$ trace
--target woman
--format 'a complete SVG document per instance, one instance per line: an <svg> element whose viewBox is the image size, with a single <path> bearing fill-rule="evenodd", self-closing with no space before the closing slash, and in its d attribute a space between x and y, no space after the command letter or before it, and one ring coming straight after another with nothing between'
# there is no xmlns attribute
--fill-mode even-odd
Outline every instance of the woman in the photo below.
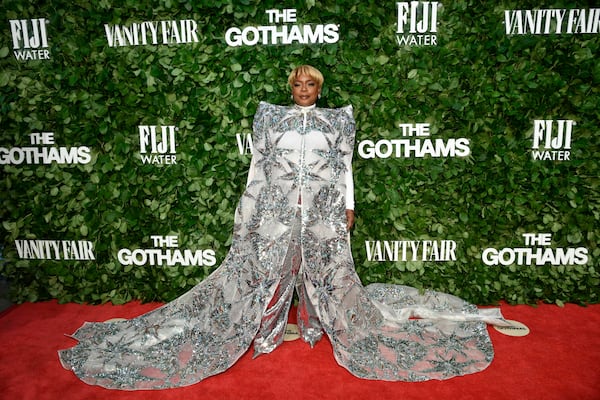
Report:
<svg viewBox="0 0 600 400"><path fill-rule="evenodd" d="M221 266L201 283L174 301L132 320L106 323L86 323L73 336L80 344L59 353L62 364L87 383L126 390L166 388L189 385L226 370L253 345L255 356L273 351L282 341L294 290L298 293L298 325L301 338L312 346L326 333L332 344L336 360L356 376L368 379L416 381L447 378L483 370L492 360L493 350L484 322L504 324L499 310L481 310L453 296L435 292L419 295L416 289L403 286L378 284L363 287L354 269L347 232L354 223L353 185L351 165L355 131L351 107L328 109L315 107L324 81L322 74L312 66L299 66L289 76L294 106L286 107L261 102L254 119L253 154L246 189L236 209L232 246Z"/></svg>

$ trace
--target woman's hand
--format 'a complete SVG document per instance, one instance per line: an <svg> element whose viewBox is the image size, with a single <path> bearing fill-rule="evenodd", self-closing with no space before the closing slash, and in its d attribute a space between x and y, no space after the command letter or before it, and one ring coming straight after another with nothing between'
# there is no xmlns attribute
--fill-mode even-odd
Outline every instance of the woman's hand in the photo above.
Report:
<svg viewBox="0 0 600 400"><path fill-rule="evenodd" d="M347 226L347 231L349 231L353 228L355 219L354 212L354 210L348 209L346 209L345 214L346 212Z"/></svg>

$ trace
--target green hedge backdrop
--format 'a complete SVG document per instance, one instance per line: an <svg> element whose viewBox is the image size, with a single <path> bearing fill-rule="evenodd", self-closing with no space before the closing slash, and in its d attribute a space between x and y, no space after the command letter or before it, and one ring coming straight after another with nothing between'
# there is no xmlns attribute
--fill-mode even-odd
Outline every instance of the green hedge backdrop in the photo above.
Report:
<svg viewBox="0 0 600 400"><path fill-rule="evenodd" d="M288 1L284 7L274 1L138 1L1 1L4 18L0 32L0 148L31 147L29 133L54 132L55 146L90 146L92 159L88 164L2 165L0 218L2 222L0 275L9 280L15 302L57 299L62 302L125 302L133 299L168 301L187 291L218 266L230 245L234 210L244 186L251 155L239 153L236 134L248 135L259 100L290 105L287 75L295 65L309 63L326 75L321 107L354 106L358 141L401 138L400 123L430 123L432 139L469 138L471 154L467 157L363 159L355 151L354 166L357 223L351 237L356 268L363 282L393 282L452 293L481 305L504 299L511 303L552 302L599 302L600 288L599 248L600 222L599 166L600 86L599 39L597 33L506 35L503 10L590 8L587 2L441 1L438 15L437 46L399 46L396 1ZM224 37L230 27L270 25L266 9L296 9L296 24L339 24L339 42L332 44L265 45L228 47ZM484 248L525 248L522 233L552 233L552 248L585 247L589 253L586 265L486 265L481 261ZM136 21L191 20L198 22L198 43L109 47L103 24L126 25ZM151 235L177 235L180 249L214 249L217 261L214 266L122 266L117 259L119 249L152 248ZM365 241L452 240L457 243L455 262L380 262L367 260ZM533 123L542 120L576 120L569 161L535 161L531 155ZM90 240L96 260L78 261L19 258L16 240ZM46 18L50 60L16 60L9 20ZM172 165L143 164L140 160L139 125L177 126L177 163Z"/></svg>

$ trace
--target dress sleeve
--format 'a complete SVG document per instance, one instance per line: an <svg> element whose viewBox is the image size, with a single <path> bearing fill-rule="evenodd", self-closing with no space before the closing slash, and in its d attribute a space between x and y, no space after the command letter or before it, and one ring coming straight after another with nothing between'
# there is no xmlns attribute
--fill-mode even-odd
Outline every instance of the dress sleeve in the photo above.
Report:
<svg viewBox="0 0 600 400"><path fill-rule="evenodd" d="M254 179L255 175L255 159L254 154L251 159L247 178L246 187L248 187L251 181Z"/></svg>
<svg viewBox="0 0 600 400"><path fill-rule="evenodd" d="M352 169L351 165L350 165L347 170L346 177L346 209L353 210L354 210L354 187Z"/></svg>
<svg viewBox="0 0 600 400"><path fill-rule="evenodd" d="M248 187L250 183L255 177L256 169L255 165L257 156L256 153L256 148L258 144L260 147L260 141L264 133L263 132L265 124L264 120L265 120L268 109L271 105L267 102L261 101L259 104L253 120L253 129L252 140L253 144L252 155L248 172L246 187Z"/></svg>
<svg viewBox="0 0 600 400"><path fill-rule="evenodd" d="M346 200L346 209L354 210L355 205L354 200L354 186L353 177L352 160L354 148L355 136L355 121L353 115L353 109L351 105L341 108L347 117L343 127L342 134L344 137L345 150L346 154L344 157L344 161L346 168L345 180L346 190L345 198Z"/></svg>

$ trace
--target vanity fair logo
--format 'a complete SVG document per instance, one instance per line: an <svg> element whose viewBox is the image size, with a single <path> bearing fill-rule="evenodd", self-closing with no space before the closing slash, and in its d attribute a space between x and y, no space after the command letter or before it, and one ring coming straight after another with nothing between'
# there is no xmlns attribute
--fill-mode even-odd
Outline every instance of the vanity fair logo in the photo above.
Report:
<svg viewBox="0 0 600 400"><path fill-rule="evenodd" d="M588 261L588 249L583 247L571 248L550 248L552 235L548 233L523 233L525 246L543 246L541 247L505 248L501 249L487 248L482 252L482 260L486 265L491 266L504 265L502 266L517 265L535 265L540 266L548 264L553 266L570 265L585 265Z"/></svg>
<svg viewBox="0 0 600 400"><path fill-rule="evenodd" d="M457 244L452 240L420 240L414 241L401 240L397 241L365 241L367 260L380 262L389 261L425 261L440 262L455 261Z"/></svg>
<svg viewBox="0 0 600 400"><path fill-rule="evenodd" d="M252 134L250 133L237 133L236 135L236 139L238 148L240 155L250 155L253 153Z"/></svg>
<svg viewBox="0 0 600 400"><path fill-rule="evenodd" d="M359 143L358 150L359 156L366 159L373 158L387 158L391 157L402 158L416 158L433 157L437 158L446 157L467 157L470 153L470 144L469 139L465 138L433 139L429 139L430 133L430 124L426 123L408 124L401 123L399 126L402 133L403 139L383 139L376 142L369 140L364 140Z"/></svg>
<svg viewBox="0 0 600 400"><path fill-rule="evenodd" d="M125 266L130 265L143 266L141 265L160 266L173 266L177 265L188 266L211 266L215 265L216 261L215 253L213 249L197 250L193 251L188 249L180 250L178 247L178 236L168 236L152 235L150 238L154 247L150 249L119 249L117 257L120 264Z"/></svg>
<svg viewBox="0 0 600 400"><path fill-rule="evenodd" d="M50 56L47 30L46 25L50 22L44 18L32 19L9 20L12 38L13 48L13 53L16 59L21 61L38 60L49 60Z"/></svg>
<svg viewBox="0 0 600 400"><path fill-rule="evenodd" d="M0 147L0 165L43 164L49 164L53 163L62 164L86 164L91 161L90 148L86 146L66 147L49 147L54 144L54 132L34 132L29 135L31 145L40 145L45 147L16 147L8 148Z"/></svg>
<svg viewBox="0 0 600 400"><path fill-rule="evenodd" d="M277 24L293 24L297 22L296 9L286 9L280 10L274 9L265 10L270 25L264 26L230 27L225 34L225 39L228 46L234 47L241 46L268 45L281 44L288 45L293 43L306 44L320 44L324 43L331 44L339 41L338 25L334 24L316 25L274 25Z"/></svg>
<svg viewBox="0 0 600 400"><path fill-rule="evenodd" d="M577 124L572 120L535 120L534 124L532 144L532 156L534 160L542 160L565 161L570 160L570 153L573 127Z"/></svg>
<svg viewBox="0 0 600 400"><path fill-rule="evenodd" d="M104 24L105 34L109 47L141 46L146 45L159 45L180 44L195 43L199 42L198 35L198 27L196 21L187 19L188 20L155 21L149 21L133 23L129 25L114 25Z"/></svg>
<svg viewBox="0 0 600 400"><path fill-rule="evenodd" d="M18 256L22 259L37 259L60 260L77 260L81 261L90 260L95 260L94 250L92 242L88 241L56 240L39 240L15 240Z"/></svg>
<svg viewBox="0 0 600 400"><path fill-rule="evenodd" d="M600 27L600 8L593 8L591 9L547 9L525 10L504 10L504 22L506 35L520 35L531 34L536 35L559 34L598 34Z"/></svg>
<svg viewBox="0 0 600 400"><path fill-rule="evenodd" d="M138 125L140 148L140 158L144 164L177 164L175 133L180 129L175 126Z"/></svg>
<svg viewBox="0 0 600 400"><path fill-rule="evenodd" d="M437 46L437 40L438 8L442 6L439 2L433 1L413 1L409 2L397 2L397 23L396 38L399 46Z"/></svg>

